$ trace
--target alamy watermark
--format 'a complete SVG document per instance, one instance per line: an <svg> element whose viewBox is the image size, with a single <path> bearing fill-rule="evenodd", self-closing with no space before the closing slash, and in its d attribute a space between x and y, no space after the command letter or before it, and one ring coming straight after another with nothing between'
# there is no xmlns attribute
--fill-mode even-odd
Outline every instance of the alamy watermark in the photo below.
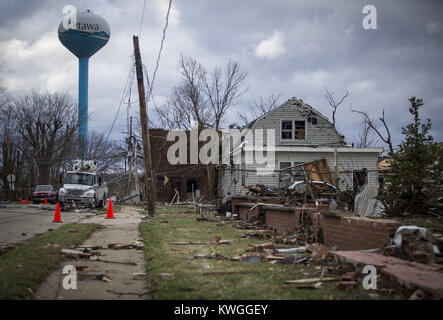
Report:
<svg viewBox="0 0 443 320"><path fill-rule="evenodd" d="M366 5L363 7L362 14L366 14L363 19L362 21L362 25L365 30L372 30L370 29L376 30L377 28L377 10L375 6L373 5Z"/></svg>
<svg viewBox="0 0 443 320"><path fill-rule="evenodd" d="M275 146L276 138L274 129L269 129L265 130L261 129L250 129L223 131L218 131L214 129L204 129L202 130L194 129L189 131L179 130L169 130L167 137L167 141L175 143L168 148L167 155L168 162L173 165L184 164L213 164L242 165L240 164L253 165L256 169L258 175L271 175L275 169Z"/></svg>
<svg viewBox="0 0 443 320"><path fill-rule="evenodd" d="M367 290L371 289L376 290L377 288L377 271L374 265L366 265L365 266L362 271L363 274L367 274L363 279L363 288Z"/></svg>
<svg viewBox="0 0 443 320"><path fill-rule="evenodd" d="M63 279L63 283L62 284L64 289L67 290L76 290L77 288L77 274L76 267L72 265L67 265L63 267L63 274L67 274L66 275Z"/></svg>
<svg viewBox="0 0 443 320"><path fill-rule="evenodd" d="M62 11L64 16L62 22L63 28L66 30L72 29L76 29L77 21L77 10L75 6L71 5L65 5Z"/></svg>

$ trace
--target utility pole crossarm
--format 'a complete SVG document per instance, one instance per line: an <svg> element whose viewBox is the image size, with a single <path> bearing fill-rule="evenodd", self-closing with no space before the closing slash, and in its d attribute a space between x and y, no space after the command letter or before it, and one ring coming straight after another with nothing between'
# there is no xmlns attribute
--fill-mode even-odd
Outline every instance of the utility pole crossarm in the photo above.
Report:
<svg viewBox="0 0 443 320"><path fill-rule="evenodd" d="M147 114L145 93L144 88L144 83L142 63L141 58L138 37L133 35L134 52L136 67L136 72L138 87L139 98L140 108L140 118L142 130L143 149L144 155L145 177L146 181L145 186L145 191L147 203L148 213L150 216L154 216L155 212L153 178L152 166L150 145L149 134L148 119Z"/></svg>

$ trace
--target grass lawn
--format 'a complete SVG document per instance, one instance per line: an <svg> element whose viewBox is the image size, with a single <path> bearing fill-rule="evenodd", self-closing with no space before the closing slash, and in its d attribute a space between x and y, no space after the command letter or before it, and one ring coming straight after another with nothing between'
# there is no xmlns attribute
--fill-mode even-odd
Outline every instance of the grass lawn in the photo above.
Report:
<svg viewBox="0 0 443 320"><path fill-rule="evenodd" d="M65 225L51 232L48 232L13 250L0 257L0 299L25 299L30 298L37 288L40 283L45 280L47 276L58 268L63 258L60 251L64 248L72 248L77 246L84 242L99 226L98 224L78 224L74 223ZM70 230L77 230L77 232L70 232Z"/></svg>
<svg viewBox="0 0 443 320"><path fill-rule="evenodd" d="M265 240L240 238L246 233L229 225L217 226L216 222L196 221L198 215L181 213L188 211L193 208L181 206L166 207L158 205L155 218L150 218L140 224L140 231L145 243L145 258L149 284L157 290L150 298L162 300L177 299L207 299L211 300L226 299L255 299L272 300L307 299L380 299L387 297L370 296L368 291L362 288L347 292L339 291L337 282L323 282L320 289L304 289L292 288L285 284L284 280L290 280L319 277L321 271L314 266L299 264L272 264L268 262L251 263L209 259L189 259L193 254L219 254L229 258L238 253L244 253L244 249L249 245L270 242ZM168 242L182 242L186 241L201 242L211 242L215 236L220 236L222 240L237 239L233 244L221 245L172 245ZM205 272L218 272L221 271L254 271L258 274L224 275L204 275ZM173 279L161 278L161 273L170 273L174 275ZM326 273L325 277L333 276Z"/></svg>

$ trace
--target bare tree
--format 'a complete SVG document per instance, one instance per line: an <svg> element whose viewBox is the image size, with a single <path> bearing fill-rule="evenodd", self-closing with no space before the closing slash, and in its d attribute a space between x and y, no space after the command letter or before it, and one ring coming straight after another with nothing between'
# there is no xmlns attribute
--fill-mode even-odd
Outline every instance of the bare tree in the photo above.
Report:
<svg viewBox="0 0 443 320"><path fill-rule="evenodd" d="M18 128L15 111L12 105L12 98L7 94L5 89L0 84L0 156L1 179L5 188L9 188L9 184L6 177L10 174L14 174L16 177L16 185L21 185L19 180L24 166L24 158L23 154L17 146L21 143L20 142L17 132Z"/></svg>
<svg viewBox="0 0 443 320"><path fill-rule="evenodd" d="M208 72L204 66L193 58L181 56L179 63L179 68L182 79L180 83L174 87L170 96L166 104L155 109L163 127L168 128L174 128L189 129L191 122L195 121L200 128L207 126L212 126L218 129L222 123L224 118L231 107L237 103L239 97L245 93L247 89L245 82L247 74L241 70L240 66L237 62L229 61L223 71L220 67L214 68L213 72Z"/></svg>
<svg viewBox="0 0 443 320"><path fill-rule="evenodd" d="M391 138L391 134L389 128L385 119L385 114L383 109L381 117L378 119L381 123L382 124L386 134L382 134L381 130L379 129L379 125L376 120L370 118L370 117L366 112L357 110L351 109L351 111L360 114L362 117L366 128L367 126L367 130L373 130L383 142L387 144L391 153L393 153L393 148Z"/></svg>
<svg viewBox="0 0 443 320"><path fill-rule="evenodd" d="M18 131L21 141L28 147L22 150L27 153L27 159L31 173L31 184L34 171L34 161L38 170L38 183L48 183L55 180L59 172L54 172L57 168L51 168L54 163L60 163L67 159L72 159L78 151L77 129L78 125L77 120L77 115L73 101L71 97L64 93L44 94L33 93L33 94L20 97L14 101L14 108L16 111L18 126Z"/></svg>
<svg viewBox="0 0 443 320"><path fill-rule="evenodd" d="M232 106L236 104L238 98L244 94L248 89L245 84L247 73L241 70L239 63L230 60L226 66L224 71L219 67L215 67L209 77L204 77L203 80L205 91L204 91L209 103L214 118L213 123L214 129L219 129L220 125L228 110Z"/></svg>
<svg viewBox="0 0 443 320"><path fill-rule="evenodd" d="M204 127L205 123L209 122L211 117L209 112L209 108L207 103L207 99L204 95L204 85L203 80L206 76L206 70L200 63L193 59L182 55L178 63L178 67L182 78L181 82L173 88L170 96L165 105L156 108L157 114L162 126L165 128L189 129L191 121L196 121L200 127Z"/></svg>
<svg viewBox="0 0 443 320"><path fill-rule="evenodd" d="M235 114L241 121L242 124L246 126L248 124L253 120L258 118L276 108L279 104L280 98L281 98L281 94L276 95L272 94L265 98L261 96L258 98L253 100L253 102L249 104L249 111L248 113L240 111L236 111Z"/></svg>
<svg viewBox="0 0 443 320"><path fill-rule="evenodd" d="M121 154L118 147L115 142L107 140L105 134L96 131L92 131L89 135L88 141L87 154L88 159L93 159L97 161L98 167L98 171L104 171L108 169L121 159Z"/></svg>
<svg viewBox="0 0 443 320"><path fill-rule="evenodd" d="M335 93L334 91L330 91L326 86L324 87L326 92L325 97L329 105L331 106L332 110L332 124L335 128L336 120L335 116L337 111L337 110L344 101L349 95L350 93L349 88L346 92L342 97L336 100L334 97Z"/></svg>
<svg viewBox="0 0 443 320"><path fill-rule="evenodd" d="M374 134L370 127L369 127L365 121L361 124L363 125L361 130L358 134L357 138L355 139L354 140L355 146L359 148L366 148L371 147L374 143L376 139L375 140Z"/></svg>

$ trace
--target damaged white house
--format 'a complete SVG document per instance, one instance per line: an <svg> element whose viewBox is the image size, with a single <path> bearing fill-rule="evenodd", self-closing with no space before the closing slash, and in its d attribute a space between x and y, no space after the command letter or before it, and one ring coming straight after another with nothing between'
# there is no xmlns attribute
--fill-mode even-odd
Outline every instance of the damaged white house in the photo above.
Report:
<svg viewBox="0 0 443 320"><path fill-rule="evenodd" d="M237 143L231 143L231 162L222 166L222 185L223 195L236 196L245 194L249 190L245 187L260 184L271 186L287 186L295 181L303 180L303 173L300 168L291 168L292 174L286 171L279 174L279 170L317 160L325 159L331 172L334 172L334 165L336 159L339 173L339 187L342 191L347 190L353 190L358 191L357 187L366 184L378 186L379 176L377 171L379 154L384 150L380 148L355 148L347 145L329 120L315 109L297 98L292 98L278 107L254 120L245 128L241 131L241 139L237 139ZM257 168L263 168L263 165L248 162L248 157L252 157L255 152L264 150L266 153L273 152L274 170L265 174L257 173ZM273 129L275 139L273 147L267 136L268 129ZM237 155L242 161L233 162L232 157ZM247 130L253 137L244 134Z"/></svg>

